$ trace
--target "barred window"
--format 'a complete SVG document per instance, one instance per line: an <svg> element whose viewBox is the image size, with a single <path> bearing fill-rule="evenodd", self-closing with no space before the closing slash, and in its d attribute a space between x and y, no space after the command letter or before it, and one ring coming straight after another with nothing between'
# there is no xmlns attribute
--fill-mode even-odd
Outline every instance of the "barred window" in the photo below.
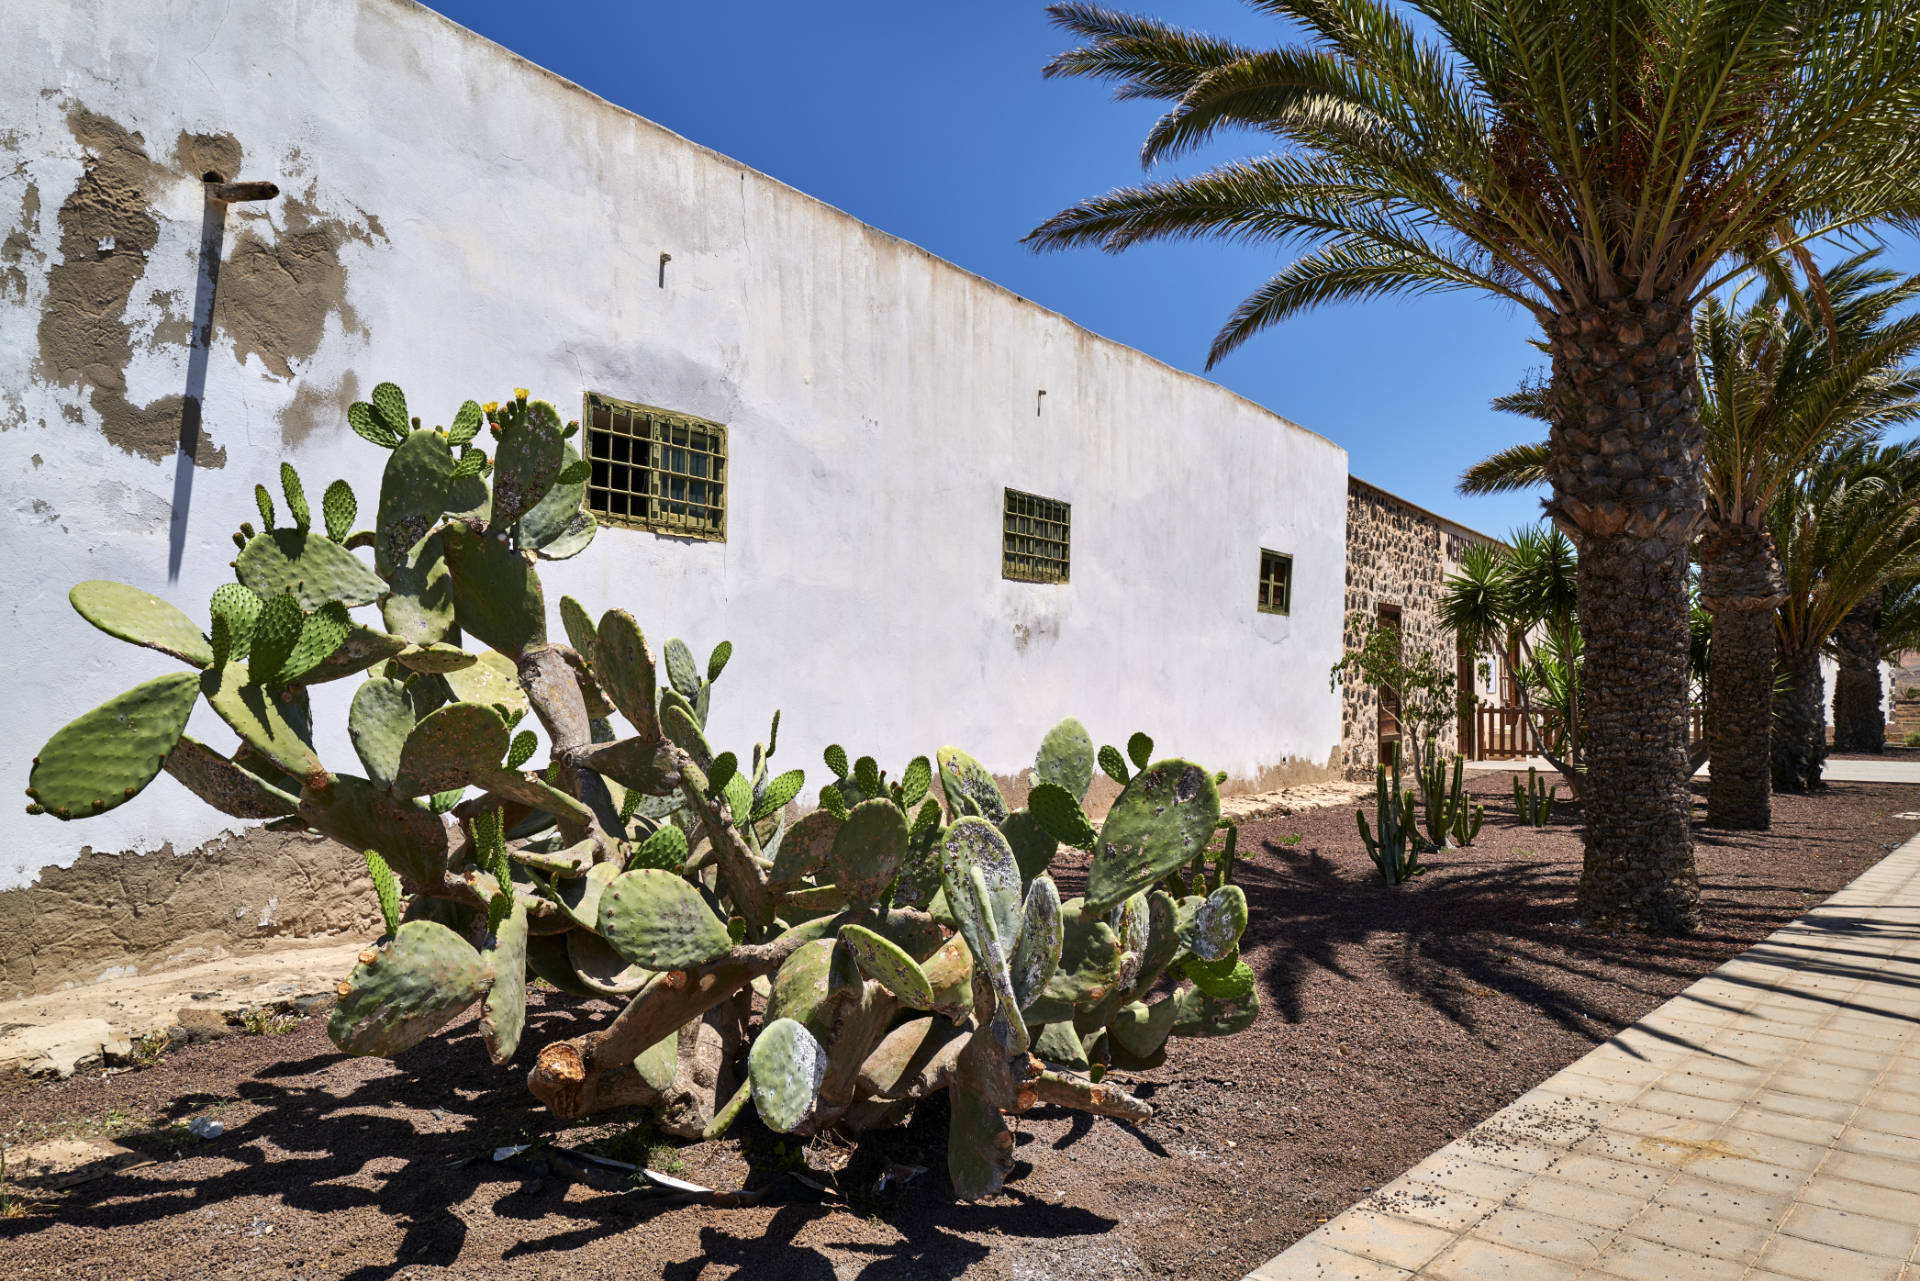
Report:
<svg viewBox="0 0 1920 1281"><path fill-rule="evenodd" d="M586 446L592 469L587 492L587 507L603 521L678 536L722 541L726 540L727 430L724 425L650 406L620 401L590 392L586 398Z"/></svg>
<svg viewBox="0 0 1920 1281"><path fill-rule="evenodd" d="M1070 560L1070 505L1065 502L1009 489L1004 490L1003 529L1003 577L1010 580L1046 583L1064 583L1069 580Z"/></svg>
<svg viewBox="0 0 1920 1281"><path fill-rule="evenodd" d="M1292 559L1290 555L1262 549L1260 555L1260 568L1257 605L1258 611L1284 615L1290 613Z"/></svg>

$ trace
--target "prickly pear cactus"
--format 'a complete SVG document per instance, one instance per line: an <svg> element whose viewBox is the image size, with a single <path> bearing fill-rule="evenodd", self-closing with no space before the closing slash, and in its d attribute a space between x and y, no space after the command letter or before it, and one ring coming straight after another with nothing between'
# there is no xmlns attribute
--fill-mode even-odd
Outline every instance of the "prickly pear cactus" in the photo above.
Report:
<svg viewBox="0 0 1920 1281"><path fill-rule="evenodd" d="M163 770L225 815L324 834L365 860L385 931L341 982L328 1031L346 1053L397 1056L476 1006L482 1045L495 1064L528 1059L528 1088L561 1118L644 1102L669 1134L716 1137L749 1111L782 1134L900 1124L927 1095L950 1096L949 1178L961 1197L993 1195L1012 1171L1011 1116L1045 1102L1141 1121L1151 1109L1098 1079L1110 1067L1153 1067L1173 1037L1237 1032L1258 1015L1257 985L1238 952L1249 903L1232 879L1233 831L1216 852L1217 779L1192 761L1156 758L1146 734L1098 751L1081 723L1066 719L1043 736L1024 807L1009 805L992 771L956 746L910 760L895 779L873 758L830 748L818 808L800 815L805 772L774 769L779 713L761 743L731 751L709 738L713 691L733 653L723 640L702 663L683 639L652 645L633 616L560 598L552 626L538 566L581 553L595 536L576 426L522 390L503 402L460 404L447 427L424 427L397 386L384 382L347 413L353 431L388 452L369 528L354 528L363 507L343 480L324 487L319 524L291 465L236 535L235 578L208 602L205 629L187 612L136 587L92 581L72 589L74 609L104 633L183 663L81 715L42 747L27 781L31 812L74 821L129 803ZM586 1034L529 1047L528 979L570 995L618 999L622 1010ZM353 760L323 762L316 747L312 686L352 681L340 688ZM1062 846L1089 856L1088 894L1063 901L1049 870ZM184 728L202 698L232 734L226 747L188 737ZM1123 788L1099 825L1085 811L1097 765Z"/></svg>

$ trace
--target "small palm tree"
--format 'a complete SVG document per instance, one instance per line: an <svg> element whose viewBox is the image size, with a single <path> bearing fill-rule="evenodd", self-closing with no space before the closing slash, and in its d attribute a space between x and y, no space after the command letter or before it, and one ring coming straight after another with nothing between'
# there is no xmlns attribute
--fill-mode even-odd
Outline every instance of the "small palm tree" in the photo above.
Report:
<svg viewBox="0 0 1920 1281"><path fill-rule="evenodd" d="M1510 533L1507 546L1477 545L1468 549L1445 584L1438 618L1471 653L1494 651L1518 656L1513 675L1524 721L1546 759L1562 775L1576 800L1582 796L1583 782L1579 765L1584 731L1580 690L1584 664L1578 616L1577 562L1571 543L1556 530L1532 528Z"/></svg>
<svg viewBox="0 0 1920 1281"><path fill-rule="evenodd" d="M1751 307L1711 297L1696 311L1697 400L1706 440L1706 519L1696 551L1701 566L1699 602L1713 616L1708 718L1711 771L1707 822L1734 829L1764 829L1770 825L1776 609L1786 597L1767 515L1785 486L1826 450L1875 439L1888 428L1920 415L1920 374L1904 363L1920 350L1920 315L1893 315L1920 295L1920 276L1909 278L1873 265L1873 250L1849 258L1804 288L1777 272ZM1543 442L1512 447L1467 469L1460 487L1466 493L1497 492L1543 481L1548 445ZM1547 391L1536 382L1494 402L1496 407L1542 419L1549 414Z"/></svg>
<svg viewBox="0 0 1920 1281"><path fill-rule="evenodd" d="M1920 443L1891 446L1856 445L1830 452L1782 490L1770 515L1771 532L1780 554L1785 596L1776 613L1776 664L1784 681L1774 698L1773 787L1781 792L1818 790L1826 751L1824 682L1818 661L1847 615L1890 583L1920 575Z"/></svg>
<svg viewBox="0 0 1920 1281"><path fill-rule="evenodd" d="M1092 244L1115 252L1150 239L1199 237L1291 243L1307 250L1245 300L1213 341L1214 361L1265 328L1322 302L1468 289L1523 307L1539 321L1553 359L1549 513L1579 550L1588 703L1587 855L1578 893L1585 916L1666 931L1692 930L1701 919L1688 796L1688 552L1702 517L1701 428L1694 406L1692 310L1734 266L1774 251L1797 252L1831 230L1920 213L1920 27L1913 0L1816 5L1744 0L1417 0L1420 24L1379 0L1248 0L1304 33L1304 44L1258 49L1078 2L1050 8L1055 22L1084 40L1046 71L1115 81L1119 96L1170 103L1145 140L1146 163L1173 158L1233 127L1255 131L1279 149L1192 176L1119 189L1056 214L1029 237L1043 249Z"/></svg>

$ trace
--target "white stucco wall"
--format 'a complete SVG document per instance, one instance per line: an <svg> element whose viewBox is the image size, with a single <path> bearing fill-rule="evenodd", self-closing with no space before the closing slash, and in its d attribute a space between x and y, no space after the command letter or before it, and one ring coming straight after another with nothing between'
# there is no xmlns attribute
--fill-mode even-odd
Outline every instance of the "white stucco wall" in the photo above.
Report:
<svg viewBox="0 0 1920 1281"><path fill-rule="evenodd" d="M729 542L714 546L606 528L586 555L543 570L550 597L632 609L652 639L734 640L735 662L714 692L713 738L744 753L782 707L780 762L821 783L820 748L836 739L897 769L908 757L954 741L1004 773L1022 768L1054 719L1076 713L1106 742L1146 728L1162 746L1247 778L1293 758L1324 766L1340 740L1340 705L1326 678L1340 643L1347 458L1334 444L1208 382L1170 369L578 89L406 0L93 0L0 7L0 307L0 614L7 628L0 779L24 787L31 753L63 721L172 663L109 640L70 611L64 592L80 578L110 577L158 592L200 619L233 554L230 531L253 515L252 487L291 454L312 494L345 475L370 515L384 453L350 435L340 410L380 380L397 380L429 423L524 384L574 417L586 389L725 421L731 431ZM130 328L125 401L143 407L184 388L203 194L178 135L230 135L245 151L238 176L278 181L282 198L229 213L227 247L248 233L270 246L319 227L332 242L345 285L288 277L312 332L280 341L285 374L239 319L214 333L205 423L225 466L196 469L185 574L165 581L174 462L120 449L104 435L97 391L54 376L43 342L52 268L83 250L62 242L62 215L88 165L77 109L133 131L151 164L141 187L158 232L120 319ZM188 849L232 826L163 776L135 803L85 823L0 811L0 889L94 849ZM1017 585L998 576L1003 485L1073 503L1073 582L1064 586ZM1293 553L1292 616L1254 611L1260 547ZM341 729L345 681L316 701L330 764L358 771ZM202 706L190 731L224 747L233 737Z"/></svg>

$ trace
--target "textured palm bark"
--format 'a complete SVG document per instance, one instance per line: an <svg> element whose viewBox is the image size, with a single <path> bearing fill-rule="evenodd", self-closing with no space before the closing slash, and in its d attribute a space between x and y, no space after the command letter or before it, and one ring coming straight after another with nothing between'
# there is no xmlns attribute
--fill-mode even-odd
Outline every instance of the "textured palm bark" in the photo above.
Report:
<svg viewBox="0 0 1920 1281"><path fill-rule="evenodd" d="M1773 780L1775 790L1798 793L1818 790L1824 786L1821 775L1827 749L1825 739L1824 679L1820 669L1817 648L1781 653L1777 667L1786 680L1774 699Z"/></svg>
<svg viewBox="0 0 1920 1281"><path fill-rule="evenodd" d="M1777 554L1767 530L1736 528L1711 530L1700 542L1702 604L1714 617L1710 651L1707 720L1711 764L1707 821L1710 826L1741 830L1764 830L1770 827L1772 695L1775 635L1774 611L1784 597Z"/></svg>
<svg viewBox="0 0 1920 1281"><path fill-rule="evenodd" d="M1832 638L1838 662L1833 707L1834 751L1880 753L1885 747L1885 723L1880 648L1876 631L1882 598L1881 592L1875 591L1845 617Z"/></svg>
<svg viewBox="0 0 1920 1281"><path fill-rule="evenodd" d="M1689 310L1657 301L1616 300L1556 319L1549 332L1557 400L1550 436L1551 515L1579 549L1580 613L1586 648L1587 764L1583 790L1586 850L1578 894L1581 912L1588 920L1664 933L1689 933L1701 923L1699 887L1692 846L1688 740L1689 650L1688 560L1690 544L1704 512L1701 479L1704 441L1693 399L1693 365Z"/></svg>

